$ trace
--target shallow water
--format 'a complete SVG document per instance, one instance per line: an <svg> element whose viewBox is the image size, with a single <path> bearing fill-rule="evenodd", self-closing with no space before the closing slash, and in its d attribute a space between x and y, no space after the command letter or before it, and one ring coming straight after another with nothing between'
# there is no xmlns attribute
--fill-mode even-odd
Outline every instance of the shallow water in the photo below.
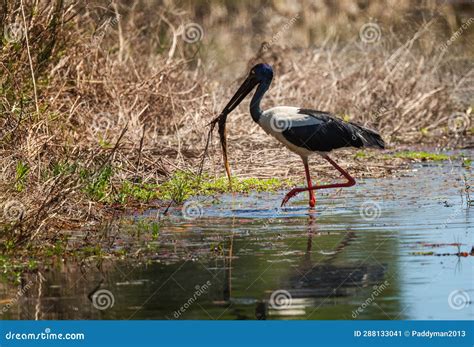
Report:
<svg viewBox="0 0 474 347"><path fill-rule="evenodd" d="M316 209L308 210L306 193L291 200L288 209L277 209L285 192L236 195L198 199L186 205L185 213L180 209L171 210L156 238L141 236L152 255L147 263L106 261L96 268L61 263L40 277L26 274L21 288L4 283L0 287L3 319L474 319L473 255L461 256L459 252L470 253L474 242L474 207L468 208L463 193L462 173L471 178L471 171L456 164L416 165L402 177L359 181L354 188L318 192ZM148 211L145 215L131 216L133 223L123 224L124 234L140 224L155 219L159 211Z"/></svg>

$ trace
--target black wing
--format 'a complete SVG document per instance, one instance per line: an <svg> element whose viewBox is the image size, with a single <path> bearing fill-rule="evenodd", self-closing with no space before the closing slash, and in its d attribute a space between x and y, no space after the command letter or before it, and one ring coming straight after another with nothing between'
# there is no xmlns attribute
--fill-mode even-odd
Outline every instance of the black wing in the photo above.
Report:
<svg viewBox="0 0 474 347"><path fill-rule="evenodd" d="M371 147L384 148L384 142L380 135L374 131L350 122L346 122L326 112L307 109L299 109L298 113L308 115L319 120L316 124L303 126L296 126L287 128L282 134L289 141L295 145L313 151L329 152L334 149L345 147Z"/></svg>

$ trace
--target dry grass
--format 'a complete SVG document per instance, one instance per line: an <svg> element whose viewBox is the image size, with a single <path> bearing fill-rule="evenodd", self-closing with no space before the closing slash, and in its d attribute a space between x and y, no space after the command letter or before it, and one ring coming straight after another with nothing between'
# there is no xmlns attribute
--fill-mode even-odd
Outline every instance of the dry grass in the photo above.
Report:
<svg viewBox="0 0 474 347"><path fill-rule="evenodd" d="M0 54L1 163L0 197L5 213L0 214L0 225L4 226L1 238L15 245L45 246L66 237L66 230L81 228L93 230L111 214L104 206L104 197L97 199L86 193L88 187L104 179L108 185L105 194L114 194L123 182L161 183L178 169L197 172L207 133L206 124L218 113L251 65L262 60L274 64L276 77L263 106L296 105L326 110L380 130L391 147L421 143L458 146L468 145L470 130L467 126L455 134L447 126L453 112L466 112L470 101L453 92L473 74L468 65L470 55L461 55L454 46L445 52L439 48L446 40L438 38L440 30L456 30L460 24L460 9L453 6L438 8L431 3L424 9L410 7L411 1L396 2L390 15L384 14L387 5L372 4L362 11L354 1L343 1L337 6L315 1L294 7L275 1L266 1L265 11L255 11L255 1L236 4L185 2L180 6L167 2L99 3L28 1L4 1L0 2L2 24L17 23L21 29L19 40L3 39ZM299 158L285 151L250 121L245 104L229 116L229 155L234 175L250 177L292 177L300 174ZM394 164L383 162L368 163L350 155L340 162L363 176L381 175L394 168ZM373 44L362 43L358 35L360 25L369 21L370 17L379 18L382 36ZM205 28L203 40L192 45L182 40L181 26L194 20ZM222 176L219 148L215 138L204 171L217 176ZM304 14L274 40L285 24L298 13ZM108 167L113 173L103 178ZM411 24L409 31L404 20ZM318 166L317 174L324 173Z"/></svg>

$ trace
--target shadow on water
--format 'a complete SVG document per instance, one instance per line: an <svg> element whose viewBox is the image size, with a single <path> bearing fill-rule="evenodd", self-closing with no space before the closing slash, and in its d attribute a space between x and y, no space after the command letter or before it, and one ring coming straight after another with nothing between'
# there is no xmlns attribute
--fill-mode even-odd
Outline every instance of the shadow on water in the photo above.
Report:
<svg viewBox="0 0 474 347"><path fill-rule="evenodd" d="M217 200L205 198L194 200L200 212L192 218L184 218L181 209L176 208L164 222L156 239L144 232L122 244L132 252L146 247L150 255L145 262L119 261L104 261L94 266L62 263L40 275L24 275L20 287L5 283L0 285L1 317L8 319L473 319L473 257L455 255L461 251L470 252L473 242L473 214L461 193L463 187L460 173L471 175L471 170L454 165L417 165L403 177L362 181L356 188L318 194L318 208L310 211L306 206L306 196L301 196L286 210L277 209L283 193L264 193L245 195L224 195ZM144 221L153 221L159 211L149 211L124 222L120 231L124 239Z"/></svg>

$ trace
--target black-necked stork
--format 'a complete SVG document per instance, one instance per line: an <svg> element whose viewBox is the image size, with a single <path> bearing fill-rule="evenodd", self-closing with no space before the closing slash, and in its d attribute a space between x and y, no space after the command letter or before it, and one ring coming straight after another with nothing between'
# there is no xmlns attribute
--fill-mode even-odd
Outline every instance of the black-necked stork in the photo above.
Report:
<svg viewBox="0 0 474 347"><path fill-rule="evenodd" d="M309 191L309 207L314 207L316 202L314 190L330 188L349 187L355 185L355 179L328 156L329 151L344 147L367 147L384 148L384 141L377 132L351 122L344 121L327 112L295 107L283 106L275 107L265 111L261 111L260 104L263 96L268 89L273 78L273 71L271 65L261 63L254 66L246 79L224 109L220 116L214 120L215 124L219 119L219 125L224 124L222 128L221 139L224 151L224 161L227 172L230 178L230 172L228 167L225 140L225 122L226 118L254 88L258 86L250 104L250 113L254 121L268 134L273 136L290 150L301 157L304 165L307 183L308 187L297 187L288 192L282 202L281 206L285 205L290 199L300 192ZM335 168L346 178L348 182L323 185L312 185L308 164L308 157L315 153L319 154Z"/></svg>

